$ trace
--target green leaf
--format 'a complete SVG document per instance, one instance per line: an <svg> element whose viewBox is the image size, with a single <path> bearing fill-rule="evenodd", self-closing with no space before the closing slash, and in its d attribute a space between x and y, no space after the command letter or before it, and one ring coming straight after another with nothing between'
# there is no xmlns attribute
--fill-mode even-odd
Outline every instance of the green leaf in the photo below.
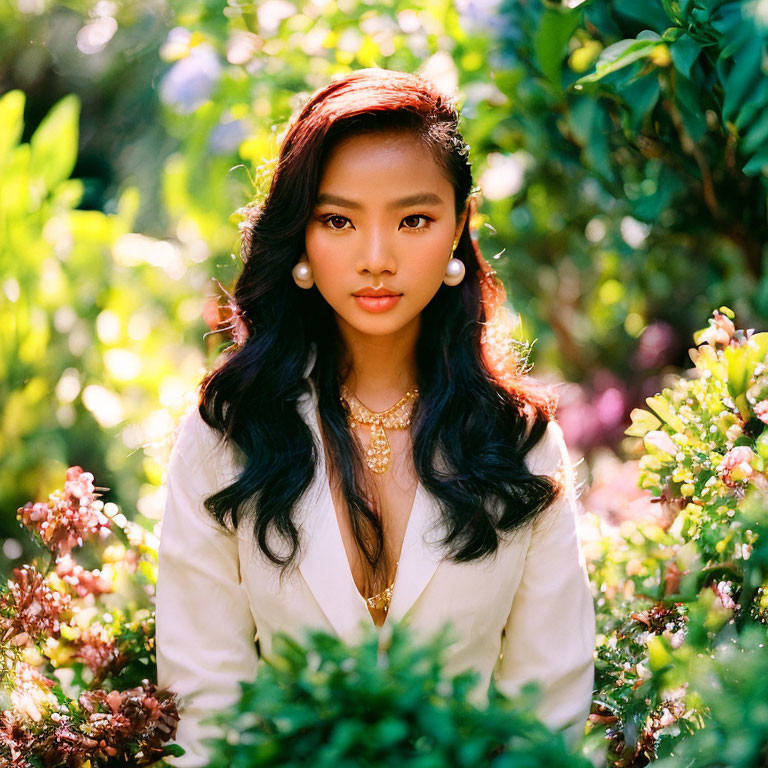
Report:
<svg viewBox="0 0 768 768"><path fill-rule="evenodd" d="M719 381L725 381L727 377L727 370L726 366L721 360L716 350L710 344L703 344L702 346L690 350L689 354L696 368L702 371L710 371L713 377ZM703 329L694 336L697 337L708 329Z"/></svg>
<svg viewBox="0 0 768 768"><path fill-rule="evenodd" d="M596 82L610 74L618 71L643 58L650 56L657 45L657 40L622 40L610 46L603 51L596 64L595 72L578 79L575 84L584 84Z"/></svg>
<svg viewBox="0 0 768 768"><path fill-rule="evenodd" d="M768 357L768 332L761 332L753 335L749 340L745 348L748 350L748 354L750 371L750 377L753 373L755 368L760 364L765 362Z"/></svg>
<svg viewBox="0 0 768 768"><path fill-rule="evenodd" d="M763 42L761 38L755 38L746 45L741 47L734 55L734 64L724 84L725 95L722 112L724 121L731 120L746 98L758 84L758 79L763 77L761 66L763 50Z"/></svg>
<svg viewBox="0 0 768 768"><path fill-rule="evenodd" d="M574 103L568 114L568 123L572 133L584 150L584 161L587 165L606 179L611 179L613 175L608 137L609 133L609 119L605 110L599 101L592 99L580 99Z"/></svg>
<svg viewBox="0 0 768 768"><path fill-rule="evenodd" d="M707 130L706 120L701 102L702 94L699 88L687 78L681 75L676 78L675 85L675 97L680 109L684 128L694 142L700 142Z"/></svg>
<svg viewBox="0 0 768 768"><path fill-rule="evenodd" d="M635 133L639 131L645 119L651 112L657 103L660 93L659 79L654 71L653 73L637 79L624 88L622 94L629 112L630 129Z"/></svg>
<svg viewBox="0 0 768 768"><path fill-rule="evenodd" d="M8 156L13 147L17 145L21 137L23 128L23 114L25 102L25 94L19 90L13 90L0 97L0 170L4 167Z"/></svg>
<svg viewBox="0 0 768 768"><path fill-rule="evenodd" d="M512 69L508 70L499 70L493 73L493 79L500 91L506 96L511 99L517 97L518 88L524 77L524 71L521 69Z"/></svg>
<svg viewBox="0 0 768 768"><path fill-rule="evenodd" d="M758 455L764 459L764 460L768 460L768 429L764 429L763 431L757 439L755 443L755 449Z"/></svg>
<svg viewBox="0 0 768 768"><path fill-rule="evenodd" d="M10 219L24 216L31 207L31 198L37 191L30 176L29 168L30 164L30 149L29 144L20 144L13 149L6 167L0 178L0 214Z"/></svg>
<svg viewBox="0 0 768 768"><path fill-rule="evenodd" d="M746 103L742 106L733 122L739 132L745 131L754 119L764 115L768 108L768 78L763 78Z"/></svg>
<svg viewBox="0 0 768 768"><path fill-rule="evenodd" d="M723 350L728 372L727 387L732 398L736 399L745 393L751 372L749 368L749 355L746 347L732 347L728 346Z"/></svg>
<svg viewBox="0 0 768 768"><path fill-rule="evenodd" d="M766 145L768 138L768 110L764 110L762 114L759 118L752 126L744 137L740 145L741 150L747 155L753 154Z"/></svg>
<svg viewBox="0 0 768 768"><path fill-rule="evenodd" d="M649 666L652 672L657 673L673 663L673 658L667 649L666 645L661 637L657 635L652 635L647 641Z"/></svg>
<svg viewBox="0 0 768 768"><path fill-rule="evenodd" d="M676 432L683 432L685 428L684 424L674 412L669 402L662 394L646 398L646 403L662 420L673 428Z"/></svg>
<svg viewBox="0 0 768 768"><path fill-rule="evenodd" d="M748 176L756 175L762 172L768 174L768 147L764 147L742 168L742 173Z"/></svg>
<svg viewBox="0 0 768 768"><path fill-rule="evenodd" d="M553 85L558 92L562 92L562 65L568 42L573 34L581 18L581 11L577 9L571 10L557 10L553 8L546 11L543 15L539 26L534 35L534 50L537 64L539 69Z"/></svg>
<svg viewBox="0 0 768 768"><path fill-rule="evenodd" d="M659 33L663 32L669 25L670 19L657 2L648 2L648 0L623 0L620 7L620 11L621 15L631 19L646 27L651 27Z"/></svg>
<svg viewBox="0 0 768 768"><path fill-rule="evenodd" d="M670 51L675 68L686 77L690 77L690 72L693 65L700 54L702 49L698 42L688 35L684 34L670 45Z"/></svg>
<svg viewBox="0 0 768 768"><path fill-rule="evenodd" d="M651 413L643 409L636 408L631 411L630 415L632 422L631 426L624 431L627 436L641 437L645 436L650 431L656 430L661 425L661 421Z"/></svg>
<svg viewBox="0 0 768 768"><path fill-rule="evenodd" d="M76 95L68 95L59 101L44 118L33 135L30 142L32 152L31 165L31 175L42 179L47 189L51 189L58 183L68 178L73 170L77 156L79 131L78 126L80 103Z"/></svg>

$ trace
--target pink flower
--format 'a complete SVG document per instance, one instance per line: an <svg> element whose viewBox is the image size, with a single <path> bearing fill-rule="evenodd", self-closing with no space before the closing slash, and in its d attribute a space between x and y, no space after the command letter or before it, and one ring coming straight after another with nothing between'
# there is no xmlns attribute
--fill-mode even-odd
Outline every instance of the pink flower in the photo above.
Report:
<svg viewBox="0 0 768 768"><path fill-rule="evenodd" d="M58 637L62 621L62 615L70 609L71 597L51 589L45 582L43 575L29 564L13 570L15 580L9 581L7 590L0 598L0 641L7 642L17 646L27 646L44 637Z"/></svg>
<svg viewBox="0 0 768 768"><path fill-rule="evenodd" d="M647 490L638 487L637 478L639 470L637 461L622 462L612 451L601 450L594 453L592 464L592 481L581 498L585 508L614 526L618 526L625 520L644 520L656 522L666 529L672 521L666 521L666 516L658 504L653 504L653 498Z"/></svg>
<svg viewBox="0 0 768 768"><path fill-rule="evenodd" d="M157 764L165 752L164 743L174 739L179 719L176 696L166 691L159 690L145 679L140 686L124 691L88 690L78 698L79 709L85 716L84 722L80 714L76 718L57 712L49 713L46 698L47 685L54 685L25 664L24 674L29 678L20 682L24 689L24 698L18 697L19 706L0 713L0 764L9 768L29 768L33 765L79 766L84 764L101 765L130 765L138 768ZM10 763L2 761L5 756L10 757Z"/></svg>
<svg viewBox="0 0 768 768"><path fill-rule="evenodd" d="M243 311L231 297L226 304L230 312L230 325L224 328L229 331L232 338L236 345L240 347L245 344L250 334L248 324Z"/></svg>
<svg viewBox="0 0 768 768"><path fill-rule="evenodd" d="M663 322L655 322L648 325L640 336L633 358L636 366L642 369L653 369L662 367L673 357L677 343L677 334L672 326Z"/></svg>
<svg viewBox="0 0 768 768"><path fill-rule="evenodd" d="M750 462L757 456L753 450L748 446L736 446L725 454L721 463L718 468L718 472L726 486L733 488L738 487L741 481L749 479L753 476L754 472Z"/></svg>
<svg viewBox="0 0 768 768"><path fill-rule="evenodd" d="M93 481L94 478L91 472L84 472L80 466L74 466L68 468L66 472L66 478L64 491L66 495L79 499L86 499L87 503L91 503L96 496Z"/></svg>
<svg viewBox="0 0 768 768"><path fill-rule="evenodd" d="M78 646L74 657L88 666L98 680L102 680L107 673L116 669L124 663L124 658L118 650L115 641L104 627L98 624L93 624L84 631L78 640Z"/></svg>
<svg viewBox="0 0 768 768"><path fill-rule="evenodd" d="M122 751L125 744L138 741L145 756L140 764L147 765L152 764L151 753L159 751L162 742L174 737L179 718L174 695L158 695L155 686L144 680L141 686L125 691L87 691L80 696L79 701L88 718L89 734L98 744L98 750L112 756Z"/></svg>
<svg viewBox="0 0 768 768"><path fill-rule="evenodd" d="M723 347L728 346L731 342L735 333L735 325L727 316L715 310L709 326L702 334L698 343L706 343L714 346L719 345Z"/></svg>
<svg viewBox="0 0 768 768"><path fill-rule="evenodd" d="M712 584L711 587L717 597L723 608L730 610L734 610L736 605L731 595L731 582L721 581L716 584Z"/></svg>
<svg viewBox="0 0 768 768"><path fill-rule="evenodd" d="M648 432L643 438L646 448L652 453L651 449L665 453L674 458L678 452L678 448L666 432L659 430L654 430Z"/></svg>
<svg viewBox="0 0 768 768"><path fill-rule="evenodd" d="M768 424L768 400L764 400L759 402L755 404L754 409L755 416L763 422L763 423Z"/></svg>
<svg viewBox="0 0 768 768"><path fill-rule="evenodd" d="M92 473L84 472L80 466L73 466L67 470L64 490L50 494L48 502L26 503L24 507L19 508L17 515L21 522L40 536L47 547L56 555L69 554L74 547L82 545L83 540L92 536L109 534L110 522L102 511L103 503L96 498L101 494L95 492Z"/></svg>
<svg viewBox="0 0 768 768"><path fill-rule="evenodd" d="M99 569L87 570L75 562L70 554L66 554L57 558L55 572L63 581L74 589L78 597L82 598L89 594L97 595L112 592L112 583L103 577Z"/></svg>
<svg viewBox="0 0 768 768"><path fill-rule="evenodd" d="M45 712L58 704L56 697L50 692L56 683L41 674L33 667L23 662L17 662L13 684L10 694L10 699L14 713L38 723L42 720Z"/></svg>

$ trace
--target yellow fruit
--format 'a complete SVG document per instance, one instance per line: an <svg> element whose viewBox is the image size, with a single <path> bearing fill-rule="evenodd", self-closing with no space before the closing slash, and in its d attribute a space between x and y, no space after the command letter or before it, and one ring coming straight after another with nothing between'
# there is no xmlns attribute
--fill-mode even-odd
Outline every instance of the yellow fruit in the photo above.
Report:
<svg viewBox="0 0 768 768"><path fill-rule="evenodd" d="M589 40L582 46L573 51L569 58L569 65L572 71L579 73L583 72L590 68L601 52L603 48L599 42L593 40Z"/></svg>
<svg viewBox="0 0 768 768"><path fill-rule="evenodd" d="M651 54L651 59L656 66L661 67L668 67L672 62L671 54L667 45L662 43L656 46L655 47Z"/></svg>

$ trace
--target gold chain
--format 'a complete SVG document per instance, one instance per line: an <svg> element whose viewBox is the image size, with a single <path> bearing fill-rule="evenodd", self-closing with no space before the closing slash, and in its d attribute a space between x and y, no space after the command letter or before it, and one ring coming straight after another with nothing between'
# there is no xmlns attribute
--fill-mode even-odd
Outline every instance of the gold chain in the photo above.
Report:
<svg viewBox="0 0 768 768"><path fill-rule="evenodd" d="M366 461L369 468L376 474L383 474L389 466L391 457L391 448L384 429L404 429L410 425L413 406L419 392L418 388L409 391L396 403L388 409L378 412L371 411L354 396L344 384L340 386L340 399L347 413L348 425L353 429L359 424L371 426L371 443L367 450ZM392 597L394 585L394 580L386 589L366 599L367 605L376 610L388 611Z"/></svg>
<svg viewBox="0 0 768 768"><path fill-rule="evenodd" d="M394 580L386 589L366 599L366 602L371 608L381 610L388 612L393 592Z"/></svg>
<svg viewBox="0 0 768 768"><path fill-rule="evenodd" d="M404 429L410 425L413 405L419 391L417 387L409 391L396 403L388 409L378 412L372 411L365 406L342 384L340 388L340 399L347 412L347 419L350 427L355 428L358 424L371 425L371 442L367 451L366 460L368 466L375 474L383 474L390 465L391 449L386 435L385 428L396 429Z"/></svg>

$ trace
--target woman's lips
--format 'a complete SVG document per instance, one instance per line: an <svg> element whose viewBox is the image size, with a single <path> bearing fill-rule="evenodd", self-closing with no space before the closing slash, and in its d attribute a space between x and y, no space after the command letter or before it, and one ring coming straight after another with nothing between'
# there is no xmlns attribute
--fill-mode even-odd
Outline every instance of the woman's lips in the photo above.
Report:
<svg viewBox="0 0 768 768"><path fill-rule="evenodd" d="M369 312L376 313L383 312L395 306L402 296L401 294L396 295L374 296L368 296L352 295L359 306Z"/></svg>

